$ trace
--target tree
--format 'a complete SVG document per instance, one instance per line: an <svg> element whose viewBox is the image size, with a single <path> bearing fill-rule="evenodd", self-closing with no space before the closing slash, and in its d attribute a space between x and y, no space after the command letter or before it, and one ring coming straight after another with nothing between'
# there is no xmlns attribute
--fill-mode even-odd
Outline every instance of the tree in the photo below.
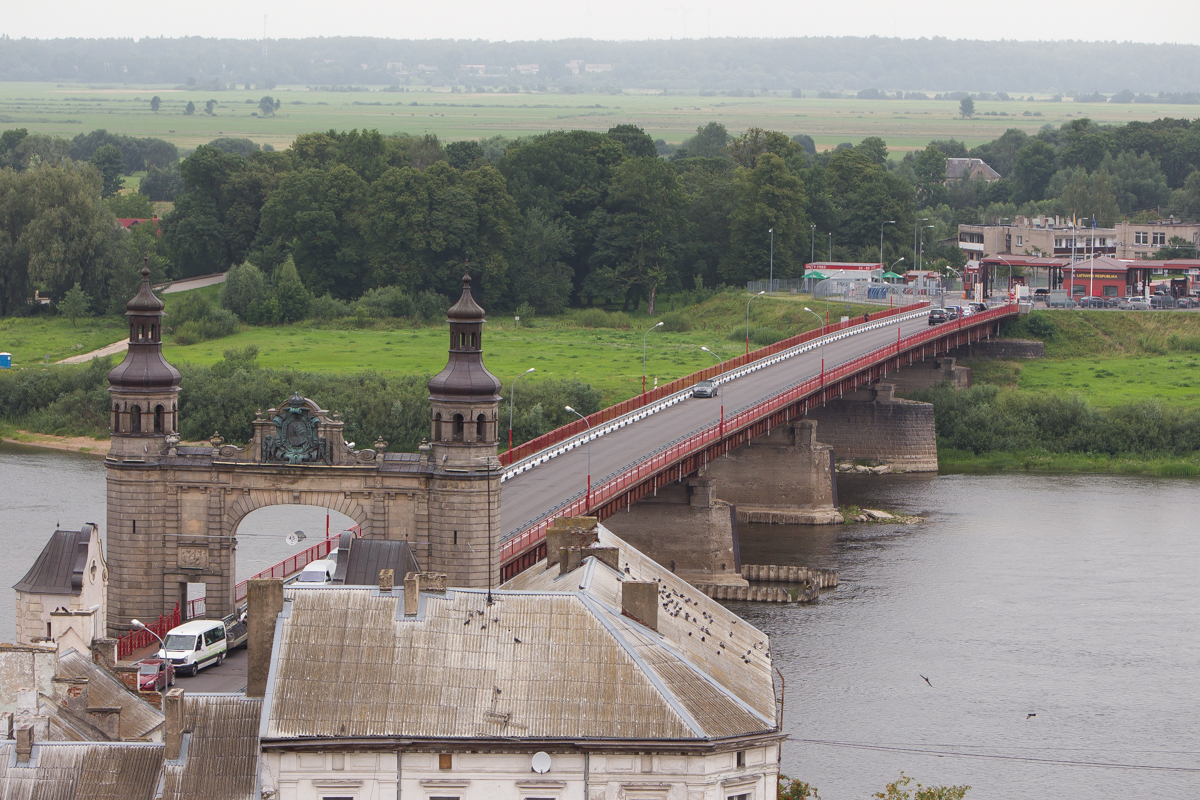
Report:
<svg viewBox="0 0 1200 800"><path fill-rule="evenodd" d="M873 797L879 800L962 800L970 789L970 785L952 786L922 786L919 782L914 796L907 788L913 779L902 772L899 779L887 785L885 791L876 793Z"/></svg>
<svg viewBox="0 0 1200 800"><path fill-rule="evenodd" d="M195 109L196 108L194 102L189 100L184 109L184 114L189 116L194 115Z"/></svg>
<svg viewBox="0 0 1200 800"><path fill-rule="evenodd" d="M264 116L273 116L276 108L275 100L269 96L265 96L261 98L258 106L261 114Z"/></svg>
<svg viewBox="0 0 1200 800"><path fill-rule="evenodd" d="M766 153L772 153L786 159L788 157L799 152L801 148L784 134L752 127L739 136L732 139L727 146L727 152L737 165L753 170L759 157Z"/></svg>
<svg viewBox="0 0 1200 800"><path fill-rule="evenodd" d="M697 134L685 141L680 149L689 157L715 158L726 155L726 145L730 138L724 125L717 122L711 122L706 125L697 127Z"/></svg>
<svg viewBox="0 0 1200 800"><path fill-rule="evenodd" d="M127 219L150 219L153 215L153 207L150 200L146 195L138 193L120 193L109 198L104 202L115 217Z"/></svg>
<svg viewBox="0 0 1200 800"><path fill-rule="evenodd" d="M293 260L289 258L275 270L273 296L278 303L280 311L280 320L284 322L294 322L304 319L308 316L312 301L312 296L304 286L297 271Z"/></svg>
<svg viewBox="0 0 1200 800"><path fill-rule="evenodd" d="M930 207L938 205L946 199L946 167L947 159L943 151L931 143L915 157L913 165L917 186L917 204L921 207Z"/></svg>
<svg viewBox="0 0 1200 800"><path fill-rule="evenodd" d="M975 108L974 100L968 96L963 98L960 102L960 112L963 119L974 116Z"/></svg>
<svg viewBox="0 0 1200 800"><path fill-rule="evenodd" d="M1017 188L1017 200L1021 202L1044 199L1049 182L1054 173L1055 153L1052 147L1042 139L1036 139L1018 151L1012 173L1012 178Z"/></svg>
<svg viewBox="0 0 1200 800"><path fill-rule="evenodd" d="M511 271L511 284L516 304L528 304L533 306L539 314L552 315L560 314L568 305L572 289L572 270L564 260L572 254L571 235L565 224L552 220L541 210L534 208L527 212L517 242L517 250Z"/></svg>
<svg viewBox="0 0 1200 800"><path fill-rule="evenodd" d="M721 276L728 282L738 284L767 274L771 238L768 230L774 229L774 260L776 276L786 277L797 273L803 258L797 250L801 229L805 224L804 211L806 202L804 182L789 169L783 159L771 152L760 157L754 170L738 170L733 180L734 208L730 216L730 236L729 253L720 265Z"/></svg>
<svg viewBox="0 0 1200 800"><path fill-rule="evenodd" d="M607 135L615 139L621 143L630 157L657 157L657 149L651 137L641 128L632 124L622 124L609 129Z"/></svg>
<svg viewBox="0 0 1200 800"><path fill-rule="evenodd" d="M215 116L215 109L217 102L211 99L205 102L205 114L211 116Z"/></svg>
<svg viewBox="0 0 1200 800"><path fill-rule="evenodd" d="M219 301L221 306L237 315L243 321L254 322L254 312L268 298L269 290L267 279L257 267L249 262L230 267L220 290Z"/></svg>
<svg viewBox="0 0 1200 800"><path fill-rule="evenodd" d="M1172 235L1167 246L1161 248L1152 254L1150 258L1156 260L1189 259L1195 259L1197 255L1196 245L1183 237Z"/></svg>
<svg viewBox="0 0 1200 800"><path fill-rule="evenodd" d="M119 192L124 184L122 175L124 166L120 148L116 145L106 144L96 150L87 161L95 168L102 178L102 185L101 196L107 198Z"/></svg>
<svg viewBox="0 0 1200 800"><path fill-rule="evenodd" d="M817 788L806 782L792 779L781 773L778 778L777 796L778 800L820 800Z"/></svg>
<svg viewBox="0 0 1200 800"><path fill-rule="evenodd" d="M80 288L80 283L76 282L71 290L66 293L63 299L58 305L58 311L71 319L72 327L76 327L76 321L78 317L87 315L91 302L89 296Z"/></svg>
<svg viewBox="0 0 1200 800"><path fill-rule="evenodd" d="M150 167L146 176L141 179L138 192L152 201L174 201L178 193L182 192L183 184L178 163L165 168Z"/></svg>
<svg viewBox="0 0 1200 800"><path fill-rule="evenodd" d="M451 165L460 170L470 169L478 162L484 160L484 152L482 146L477 141L459 141L450 143L445 146L445 152L447 159Z"/></svg>
<svg viewBox="0 0 1200 800"><path fill-rule="evenodd" d="M157 96L153 96L150 102L150 107L153 113L157 114L161 106L161 101L160 97L156 95Z"/></svg>
<svg viewBox="0 0 1200 800"><path fill-rule="evenodd" d="M1100 168L1111 172L1113 179L1113 189L1119 209L1126 214L1167 206L1171 199L1171 194L1166 178L1157 161L1147 153L1137 154L1125 150L1114 159L1107 152Z"/></svg>

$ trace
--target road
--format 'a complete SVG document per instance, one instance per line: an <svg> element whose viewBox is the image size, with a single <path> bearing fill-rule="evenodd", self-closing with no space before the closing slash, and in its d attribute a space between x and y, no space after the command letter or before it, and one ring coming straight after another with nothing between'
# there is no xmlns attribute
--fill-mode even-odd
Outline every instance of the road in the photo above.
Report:
<svg viewBox="0 0 1200 800"><path fill-rule="evenodd" d="M247 647L239 647L228 654L221 666L214 664L204 668L194 677L177 675L175 686L189 692L218 693L244 693L247 683ZM121 664L132 663L145 657L153 657L157 649L152 647L134 654Z"/></svg>
<svg viewBox="0 0 1200 800"><path fill-rule="evenodd" d="M898 324L904 337L928 328L927 318L923 315L913 320L890 324L827 344L823 352L818 348L722 384L718 398L706 399L691 398L594 440L590 443L592 484L596 485L603 477L627 467L643 456L689 433L719 421L722 403L727 417L740 409L773 395L785 387L820 374L822 354L829 368L896 341ZM586 445L564 453L537 467L505 481L501 489L501 532L506 536L572 495L585 490L588 472L588 449Z"/></svg>

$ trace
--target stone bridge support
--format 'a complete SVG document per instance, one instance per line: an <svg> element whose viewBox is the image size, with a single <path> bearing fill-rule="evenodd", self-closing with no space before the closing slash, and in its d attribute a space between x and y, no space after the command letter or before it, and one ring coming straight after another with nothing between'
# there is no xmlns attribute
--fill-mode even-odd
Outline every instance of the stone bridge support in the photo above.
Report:
<svg viewBox="0 0 1200 800"><path fill-rule="evenodd" d="M800 420L785 427L776 428L722 457L708 463L705 475L716 483L719 497L737 506L738 520L803 524L830 524L844 521L837 509L836 475L833 460L833 448L817 440L817 423L812 420Z"/></svg>
<svg viewBox="0 0 1200 800"><path fill-rule="evenodd" d="M867 462L870 466L887 465L895 472L937 472L938 468L933 405L896 398L893 384L880 383L830 402L809 412L809 417L820 422L823 440L833 447L837 462Z"/></svg>
<svg viewBox="0 0 1200 800"><path fill-rule="evenodd" d="M692 478L660 488L655 495L638 502L606 519L604 525L636 548L690 582L744 586L748 583L741 577L736 534L736 519L732 504L716 499L715 483L707 478Z"/></svg>

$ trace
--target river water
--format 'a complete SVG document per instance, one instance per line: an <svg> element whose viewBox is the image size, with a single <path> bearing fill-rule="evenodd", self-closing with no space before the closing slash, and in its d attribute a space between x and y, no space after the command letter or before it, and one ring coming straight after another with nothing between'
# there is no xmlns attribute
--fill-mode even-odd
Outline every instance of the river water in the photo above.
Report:
<svg viewBox="0 0 1200 800"><path fill-rule="evenodd" d="M1130 477L1003 475L999 476L853 476L838 483L842 501L927 517L918 525L741 526L742 561L749 563L804 564L839 569L842 584L813 606L733 605L739 613L772 635L774 659L786 682L784 772L818 786L824 800L866 799L903 771L925 784L971 784L970 800L1022 797L1090 800L1100 796L1200 798L1200 538L1196 526L1200 481ZM0 591L20 580L58 521L65 529L89 520L104 523L104 471L98 458L0 444L0 543L11 556L0 560ZM314 541L325 530L324 510L290 506L259 510L238 531L238 577L245 577L296 551L282 541L287 532L303 528ZM12 600L0 619L0 641L12 639ZM349 522L334 515L334 531Z"/></svg>

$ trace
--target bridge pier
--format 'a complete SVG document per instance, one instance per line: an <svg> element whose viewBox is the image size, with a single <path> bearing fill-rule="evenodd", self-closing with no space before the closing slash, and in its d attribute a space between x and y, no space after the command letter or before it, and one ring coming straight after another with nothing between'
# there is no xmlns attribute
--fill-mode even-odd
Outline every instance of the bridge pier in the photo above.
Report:
<svg viewBox="0 0 1200 800"><path fill-rule="evenodd" d="M717 483L721 497L737 506L738 520L803 524L839 524L843 519L837 508L836 476L833 459L834 449L829 445L816 440L817 423L812 420L799 420L784 427L776 428L707 465L705 475Z"/></svg>
<svg viewBox="0 0 1200 800"><path fill-rule="evenodd" d="M933 405L894 397L895 386L891 382L876 384L830 402L824 406L810 410L808 417L820 423L823 440L832 446L838 463L864 461L874 465L886 465L896 472L937 472L938 467ZM938 359L952 363L954 359Z"/></svg>
<svg viewBox="0 0 1200 800"><path fill-rule="evenodd" d="M740 573L734 509L731 504L717 499L715 483L709 478L692 478L657 489L656 493L605 519L604 525L631 545L689 582L743 586L748 585Z"/></svg>

